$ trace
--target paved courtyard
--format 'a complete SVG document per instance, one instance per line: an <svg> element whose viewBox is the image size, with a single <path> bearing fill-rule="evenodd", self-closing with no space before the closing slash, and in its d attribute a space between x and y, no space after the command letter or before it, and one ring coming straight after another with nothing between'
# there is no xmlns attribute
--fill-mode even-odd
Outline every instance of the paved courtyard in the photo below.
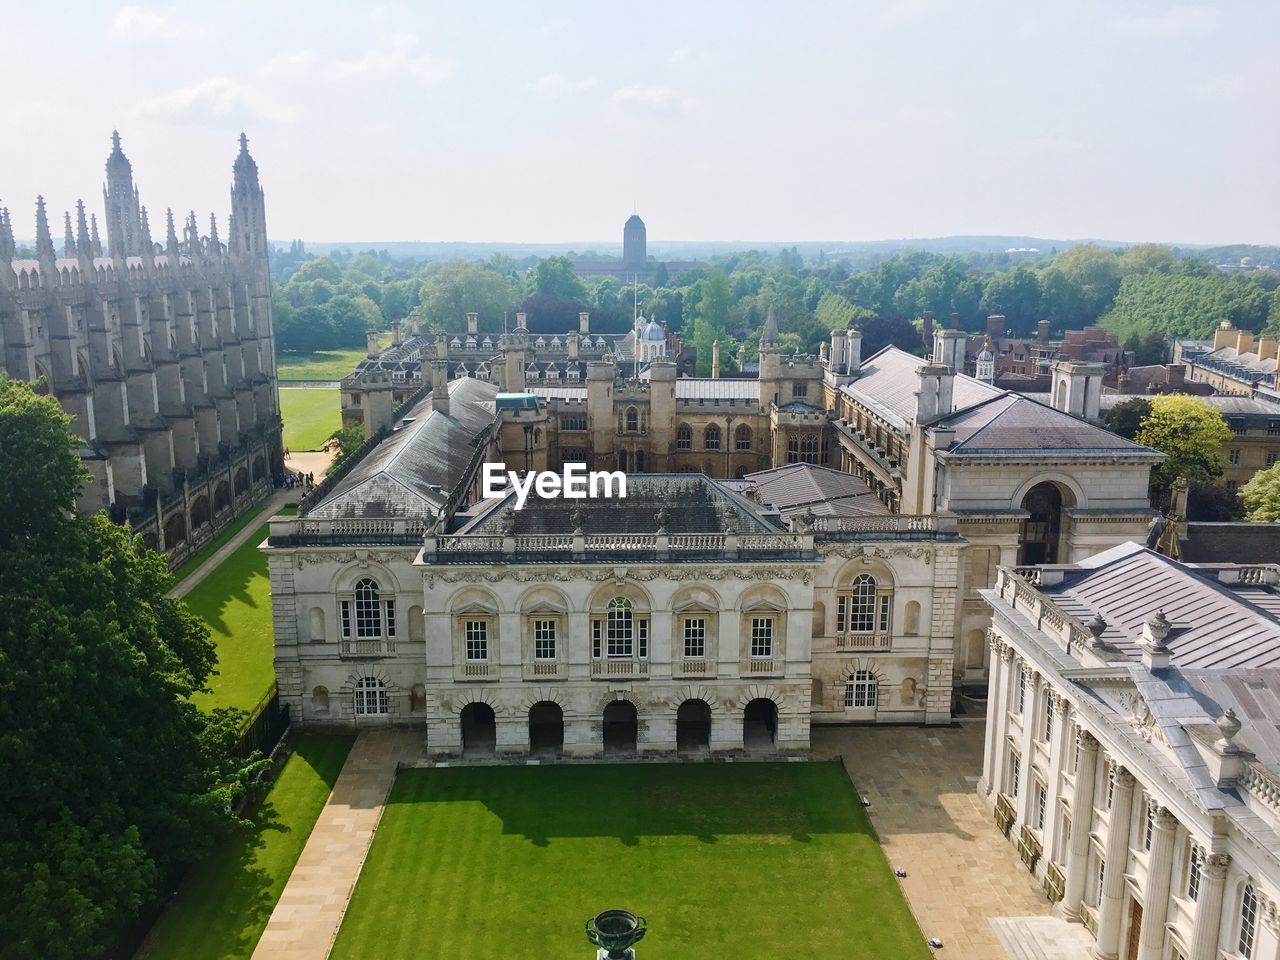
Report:
<svg viewBox="0 0 1280 960"><path fill-rule="evenodd" d="M993 819L975 792L982 765L983 723L969 722L953 728L864 727L814 728L812 736L814 758L842 756L860 794L871 801L869 812L891 865L908 871L902 885L925 936L939 938L944 945L936 954L946 960L996 960L1007 955L989 917L1049 917L1053 908L1018 858L1015 849L997 832ZM1068 925L1059 921L1048 925L1069 936Z"/></svg>

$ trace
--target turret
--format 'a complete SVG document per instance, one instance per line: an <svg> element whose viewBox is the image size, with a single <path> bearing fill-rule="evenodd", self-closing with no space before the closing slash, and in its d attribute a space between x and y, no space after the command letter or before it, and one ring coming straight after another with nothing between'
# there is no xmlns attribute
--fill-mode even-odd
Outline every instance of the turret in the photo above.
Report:
<svg viewBox="0 0 1280 960"><path fill-rule="evenodd" d="M90 214L90 241L92 256L96 258L103 256L103 250L100 239L96 218L96 214Z"/></svg>
<svg viewBox="0 0 1280 960"><path fill-rule="evenodd" d="M16 254L16 245L12 228L10 210L6 207L0 210L0 260L11 263Z"/></svg>
<svg viewBox="0 0 1280 960"><path fill-rule="evenodd" d="M265 223L264 193L259 182L257 165L247 149L248 139L242 132L239 139L240 149L233 166L232 206L229 251L233 255L248 256L258 258L265 264L268 250Z"/></svg>
<svg viewBox="0 0 1280 960"><path fill-rule="evenodd" d="M50 232L44 200L42 196L37 196L36 230L36 254L39 261L42 276L51 277L55 267L56 256Z"/></svg>
<svg viewBox="0 0 1280 960"><path fill-rule="evenodd" d="M106 180L103 190L108 243L112 257L119 260L129 256L136 256L144 253L138 192L133 182L131 164L121 150L119 132L112 131L112 150L106 162Z"/></svg>
<svg viewBox="0 0 1280 960"><path fill-rule="evenodd" d="M70 212L68 211L64 213L64 244L63 255L67 258L75 258L77 254L76 244L72 224Z"/></svg>
<svg viewBox="0 0 1280 960"><path fill-rule="evenodd" d="M88 273L93 270L93 255L85 208L83 201L77 201L77 251L81 266L82 275L87 279Z"/></svg>
<svg viewBox="0 0 1280 960"><path fill-rule="evenodd" d="M176 269L180 260L180 251L172 208L166 208L166 254L171 268Z"/></svg>
<svg viewBox="0 0 1280 960"><path fill-rule="evenodd" d="M221 246L218 233L216 214L210 213L210 220L209 245L211 255L215 256L219 256L221 252Z"/></svg>
<svg viewBox="0 0 1280 960"><path fill-rule="evenodd" d="M148 271L152 268L154 260L154 246L150 229L147 211L145 207L140 207L141 245L144 266Z"/></svg>

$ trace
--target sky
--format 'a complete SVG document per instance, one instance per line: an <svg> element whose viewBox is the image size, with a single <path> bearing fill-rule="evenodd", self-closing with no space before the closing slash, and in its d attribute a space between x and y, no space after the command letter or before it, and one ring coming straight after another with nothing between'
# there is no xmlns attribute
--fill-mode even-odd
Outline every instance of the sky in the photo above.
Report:
<svg viewBox="0 0 1280 960"><path fill-rule="evenodd" d="M35 196L44 193L57 218L81 196L97 210L111 131L118 127L154 228L164 207L225 219L237 135L246 132L266 191L268 231L273 240L364 241L620 242L622 223L635 209L647 222L650 241L838 241L976 234L1194 243L1280 243L1279 2L1172 3L1138 0L800 2L490 3L349 3L230 0L202 4L85 2L7 3L4 12L9 95L0 100L0 202L13 210L18 237L31 236Z"/></svg>

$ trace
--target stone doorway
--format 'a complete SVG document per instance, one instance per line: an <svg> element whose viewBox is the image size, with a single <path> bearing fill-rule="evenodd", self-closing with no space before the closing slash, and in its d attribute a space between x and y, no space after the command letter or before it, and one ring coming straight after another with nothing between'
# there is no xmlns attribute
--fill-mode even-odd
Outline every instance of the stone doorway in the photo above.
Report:
<svg viewBox="0 0 1280 960"><path fill-rule="evenodd" d="M464 758L491 757L496 753L496 718L492 707L486 703L474 702L464 707L461 713L462 746Z"/></svg>
<svg viewBox="0 0 1280 960"><path fill-rule="evenodd" d="M690 699L681 703L677 711L676 730L677 750L682 753L700 754L709 752L711 724L711 708L703 699Z"/></svg>
<svg viewBox="0 0 1280 960"><path fill-rule="evenodd" d="M749 702L744 709L743 724L743 736L744 748L749 751L767 752L775 748L778 723L778 712L776 702L767 698L758 698Z"/></svg>
<svg viewBox="0 0 1280 960"><path fill-rule="evenodd" d="M626 700L616 700L609 703L603 711L603 744L605 756L632 755L636 753L638 740L638 717L635 705Z"/></svg>
<svg viewBox="0 0 1280 960"><path fill-rule="evenodd" d="M529 742L531 756L557 757L561 754L564 740L564 731L563 712L559 704L551 701L542 701L529 708Z"/></svg>

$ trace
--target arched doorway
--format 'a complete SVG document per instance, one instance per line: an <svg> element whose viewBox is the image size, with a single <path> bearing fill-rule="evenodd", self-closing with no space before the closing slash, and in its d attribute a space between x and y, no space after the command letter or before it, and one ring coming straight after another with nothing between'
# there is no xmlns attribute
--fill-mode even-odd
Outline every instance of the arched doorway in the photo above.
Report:
<svg viewBox="0 0 1280 960"><path fill-rule="evenodd" d="M475 702L464 707L460 715L463 752L464 757L471 756L490 756L496 751L496 718L492 707L485 703Z"/></svg>
<svg viewBox="0 0 1280 960"><path fill-rule="evenodd" d="M628 700L613 700L603 710L603 743L605 755L632 754L636 752L638 737L638 718L635 705Z"/></svg>
<svg viewBox="0 0 1280 960"><path fill-rule="evenodd" d="M778 722L778 712L776 702L767 698L757 698L749 702L744 708L743 727L744 748L748 750L771 750L775 747Z"/></svg>
<svg viewBox="0 0 1280 960"><path fill-rule="evenodd" d="M558 756L562 750L564 738L563 712L559 704L551 701L542 701L533 705L529 711L529 742L531 755Z"/></svg>
<svg viewBox="0 0 1280 960"><path fill-rule="evenodd" d="M702 753L709 750L712 714L709 704L701 699L690 699L681 703L677 710L676 731L677 749L682 752Z"/></svg>
<svg viewBox="0 0 1280 960"><path fill-rule="evenodd" d="M1053 564L1059 562L1059 547L1063 501L1061 490L1053 482L1042 482L1031 488L1023 499L1021 506L1029 515L1021 524L1020 529L1017 564L1022 565Z"/></svg>

